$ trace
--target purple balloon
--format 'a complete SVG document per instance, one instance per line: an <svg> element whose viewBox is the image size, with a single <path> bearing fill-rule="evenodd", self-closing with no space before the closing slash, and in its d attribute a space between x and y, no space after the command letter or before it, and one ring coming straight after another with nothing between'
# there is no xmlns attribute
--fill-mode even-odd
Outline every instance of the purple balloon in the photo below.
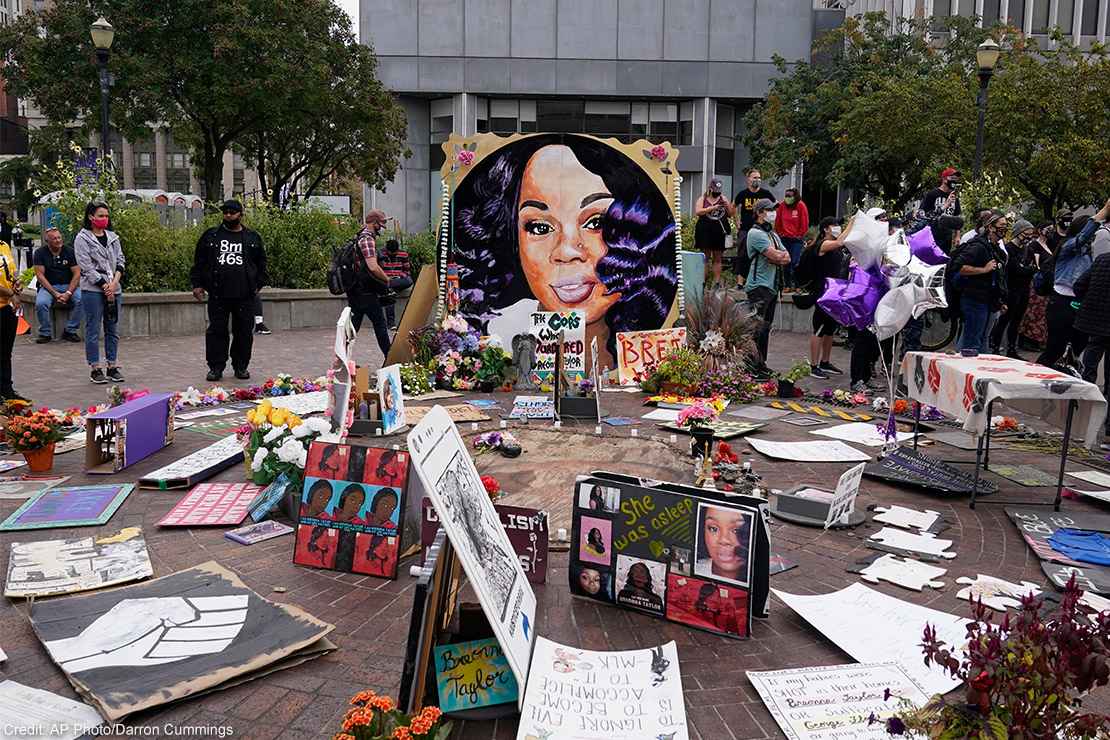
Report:
<svg viewBox="0 0 1110 740"><path fill-rule="evenodd" d="M949 261L949 257L937 246L931 227L927 226L908 236L911 254L930 266L944 264Z"/></svg>
<svg viewBox="0 0 1110 740"><path fill-rule="evenodd" d="M817 300L817 305L838 323L860 329L867 329L872 325L876 307L883 296L889 289L887 282L879 270L866 271L854 265L850 268L848 280L827 278L824 294Z"/></svg>

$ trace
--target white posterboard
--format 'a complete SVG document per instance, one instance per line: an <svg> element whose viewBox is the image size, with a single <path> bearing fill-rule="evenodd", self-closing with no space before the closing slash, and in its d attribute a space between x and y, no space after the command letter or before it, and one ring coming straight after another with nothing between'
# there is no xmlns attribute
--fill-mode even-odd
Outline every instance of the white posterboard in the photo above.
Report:
<svg viewBox="0 0 1110 740"><path fill-rule="evenodd" d="M407 436L413 467L438 516L511 668L519 686L527 685L532 644L535 638L536 598L473 462L467 447L443 406L435 405ZM518 707L523 701L522 694L518 699Z"/></svg>
<svg viewBox="0 0 1110 740"><path fill-rule="evenodd" d="M516 396L509 418L514 419L538 419L543 420L554 419L555 412L553 396Z"/></svg>
<svg viewBox="0 0 1110 740"><path fill-rule="evenodd" d="M526 689L516 740L543 738L549 740L689 740L676 643L672 641L655 648L624 651L601 652L572 648L538 636L533 656L531 676Z"/></svg>
<svg viewBox="0 0 1110 740"><path fill-rule="evenodd" d="M585 340L586 314L582 311L572 310L559 312L532 312L529 332L537 338L536 360L532 370L532 381L538 383L551 383L556 360L555 350L561 333L563 337L563 370L572 383L578 378L586 377L585 351L586 347Z"/></svg>
<svg viewBox="0 0 1110 740"><path fill-rule="evenodd" d="M11 680L5 680L0 683L0 727L4 728L3 737L38 738L50 738L54 740L68 740L84 736L105 722L96 710L86 704L49 692L20 684Z"/></svg>
<svg viewBox="0 0 1110 740"><path fill-rule="evenodd" d="M773 593L820 632L857 661L865 663L889 661L897 662L929 695L946 693L962 684L961 680L951 677L936 665L925 667L920 645L926 623L936 628L937 638L953 647L953 652L960 655L967 638L966 627L970 620L891 597L855 582L845 589L824 595L796 595L772 589Z"/></svg>
<svg viewBox="0 0 1110 740"><path fill-rule="evenodd" d="M883 433L879 431L875 424L863 422L851 422L809 432L811 434L874 447L882 447L887 441ZM896 432L898 443L913 439L913 432Z"/></svg>
<svg viewBox="0 0 1110 740"><path fill-rule="evenodd" d="M789 442L768 440L748 437L747 441L752 448L768 457L793 461L808 462L870 462L870 456L840 441Z"/></svg>
<svg viewBox="0 0 1110 740"><path fill-rule="evenodd" d="M919 708L928 703L929 695L896 663L811 667L772 671L747 671L747 676L787 738L791 740L884 740L889 737L885 729L885 720L899 710L900 698ZM892 698L884 701L884 692L888 688ZM873 715L878 721L873 723L868 720Z"/></svg>
<svg viewBox="0 0 1110 740"><path fill-rule="evenodd" d="M831 501L824 527L826 529L837 523L848 525L850 514L854 512L856 499L865 466L863 462L847 471L840 477L833 497Z"/></svg>
<svg viewBox="0 0 1110 740"><path fill-rule="evenodd" d="M353 415L350 411L356 369L353 359L354 346L357 335L352 323L350 306L343 309L337 321L336 326L331 367L331 380L327 394L326 410L331 421L333 431L341 436L345 435Z"/></svg>
<svg viewBox="0 0 1110 740"><path fill-rule="evenodd" d="M290 395L269 397L254 401L260 404L264 400L269 400L273 408L283 408L299 416L327 411L329 407L329 392L325 390Z"/></svg>

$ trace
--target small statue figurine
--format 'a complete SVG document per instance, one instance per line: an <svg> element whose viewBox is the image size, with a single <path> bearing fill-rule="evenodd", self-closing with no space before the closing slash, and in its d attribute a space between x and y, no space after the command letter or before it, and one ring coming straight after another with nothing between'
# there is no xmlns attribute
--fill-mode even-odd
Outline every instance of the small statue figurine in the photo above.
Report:
<svg viewBox="0 0 1110 740"><path fill-rule="evenodd" d="M516 387L521 390L535 390L537 387L532 380L532 370L535 364L538 338L531 334L523 333L515 336L512 341L512 351L513 365L517 370L518 376Z"/></svg>

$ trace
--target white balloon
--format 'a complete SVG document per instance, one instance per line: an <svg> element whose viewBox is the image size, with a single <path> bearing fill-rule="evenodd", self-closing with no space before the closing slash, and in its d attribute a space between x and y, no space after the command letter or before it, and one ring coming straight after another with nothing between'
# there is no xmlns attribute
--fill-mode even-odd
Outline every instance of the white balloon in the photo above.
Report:
<svg viewBox="0 0 1110 740"><path fill-rule="evenodd" d="M881 264L889 237L889 231L887 222L879 221L863 212L858 211L852 222L851 228L844 240L845 245L858 265L865 271Z"/></svg>
<svg viewBox="0 0 1110 740"><path fill-rule="evenodd" d="M874 331L877 337L882 340L893 336L904 327L911 317L919 318L929 309L946 307L947 303L944 288L944 277L945 265L931 266L912 256L908 265L898 271L903 282L886 293L875 308Z"/></svg>
<svg viewBox="0 0 1110 740"><path fill-rule="evenodd" d="M889 236L886 243L886 250L884 258L887 263L899 266L904 266L908 264L911 258L911 252L909 244L902 229L898 229L894 234Z"/></svg>

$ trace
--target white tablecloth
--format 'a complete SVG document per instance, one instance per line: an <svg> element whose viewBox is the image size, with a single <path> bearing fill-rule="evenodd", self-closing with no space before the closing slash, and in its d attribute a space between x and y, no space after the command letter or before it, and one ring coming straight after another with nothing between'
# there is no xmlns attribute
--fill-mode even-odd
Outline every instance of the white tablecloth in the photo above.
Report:
<svg viewBox="0 0 1110 740"><path fill-rule="evenodd" d="M985 433L989 420L986 415L987 404L996 400L1020 412L1038 417L1059 428L1064 428L1069 400L1076 400L1078 405L1073 422L1073 436L1083 435L1088 448L1094 448L1107 414L1107 402L1096 385L1033 363L995 355L982 355L971 357L933 352L907 352L902 363L902 376L908 387L910 397L924 404L933 406L951 416L964 419L964 429L977 436Z"/></svg>

